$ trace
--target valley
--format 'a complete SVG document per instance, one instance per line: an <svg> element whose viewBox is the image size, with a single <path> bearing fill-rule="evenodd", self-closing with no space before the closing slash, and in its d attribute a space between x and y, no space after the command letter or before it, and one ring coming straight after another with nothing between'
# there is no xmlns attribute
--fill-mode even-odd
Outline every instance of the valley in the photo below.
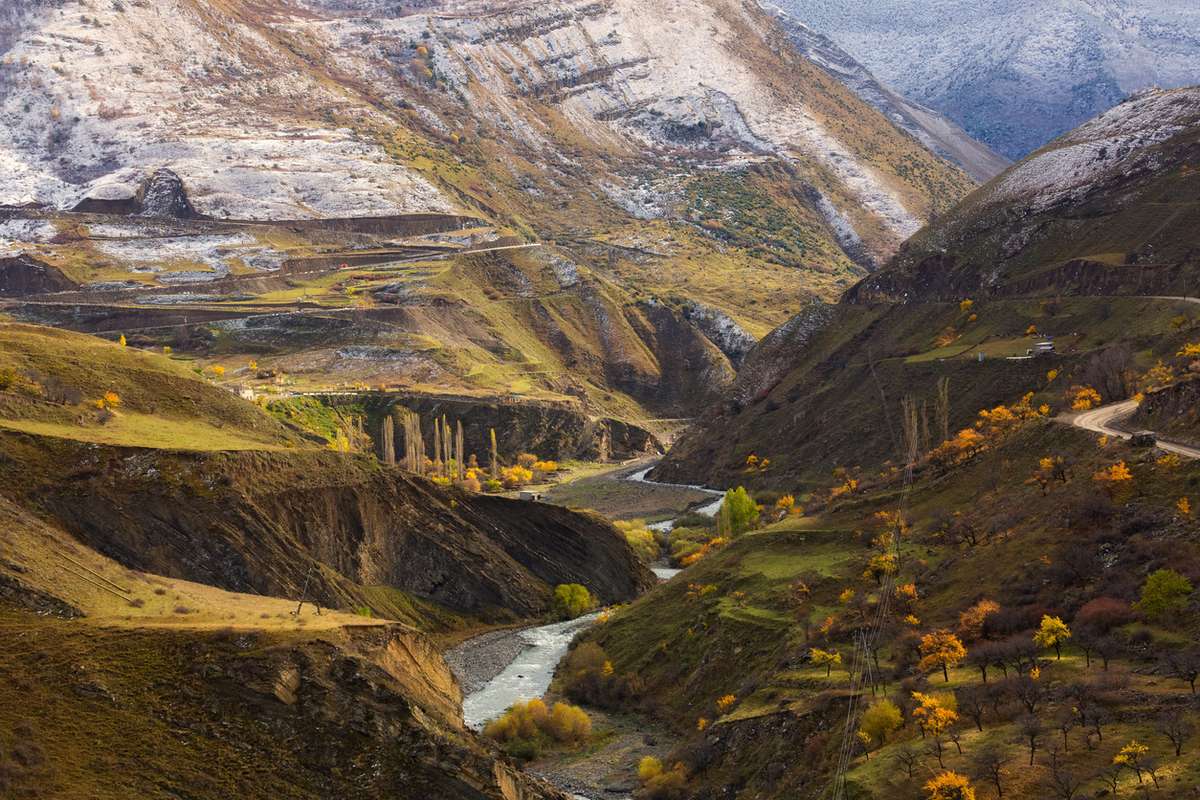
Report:
<svg viewBox="0 0 1200 800"><path fill-rule="evenodd" d="M419 0L14 0L0 6L0 616L0 798L535 800L1170 800L1200 797L1200 493L1200 94L1194 13L1159 3L998 3L995 8L715 0Z"/></svg>

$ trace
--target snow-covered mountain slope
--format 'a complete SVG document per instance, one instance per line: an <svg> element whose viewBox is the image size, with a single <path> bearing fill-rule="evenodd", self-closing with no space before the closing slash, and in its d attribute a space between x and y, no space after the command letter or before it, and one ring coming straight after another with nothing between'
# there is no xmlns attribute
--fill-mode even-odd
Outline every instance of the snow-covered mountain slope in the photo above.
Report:
<svg viewBox="0 0 1200 800"><path fill-rule="evenodd" d="M797 50L842 82L896 125L912 135L934 152L961 167L976 181L985 182L1004 170L1010 162L983 143L972 138L957 124L937 111L909 100L881 83L868 69L827 36L814 30L800 21L792 14L772 3L762 2L763 7L773 13Z"/></svg>
<svg viewBox="0 0 1200 800"><path fill-rule="evenodd" d="M960 205L907 242L893 262L852 289L848 296L859 301L944 299L993 294L1133 294L1192 295L1200 270L1200 175L1195 166L1200 156L1200 87L1169 90L1149 90L1127 100L1041 149L965 199Z"/></svg>
<svg viewBox="0 0 1200 800"><path fill-rule="evenodd" d="M775 0L808 25L828 35L887 84L909 98L946 114L974 136L1008 157L1017 159L1110 107L1129 94L1150 86L1172 87L1200 83L1200 4L1170 0L998 0L983 3L967 0Z"/></svg>
<svg viewBox="0 0 1200 800"><path fill-rule="evenodd" d="M468 211L539 227L539 215L561 206L547 194L588 195L611 214L679 168L742 169L766 162L789 164L833 258L862 253L875 260L919 228L930 211L966 191L968 182L832 81L793 48L768 16L732 0L679 0L650 4L626 0L557 0L539 3L425 3L417 8L372 0L272 0L268 2L169 0L66 4L50 0L21 0L2 17L3 65L0 72L0 164L9 178L0 189L0 204L42 203L66 209L86 198L117 204L144 190L146 176L165 166L180 176L196 212L207 216L247 219L376 216L415 211ZM651 190L650 206L661 205L664 192ZM574 220L595 216L577 205Z"/></svg>

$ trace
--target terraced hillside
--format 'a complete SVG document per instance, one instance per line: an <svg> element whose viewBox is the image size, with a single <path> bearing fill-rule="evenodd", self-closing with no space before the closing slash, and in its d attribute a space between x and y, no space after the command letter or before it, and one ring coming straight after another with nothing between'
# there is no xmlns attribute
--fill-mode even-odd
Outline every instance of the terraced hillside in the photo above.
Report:
<svg viewBox="0 0 1200 800"><path fill-rule="evenodd" d="M77 15L53 3L23 2L5 12L0 114L19 123L0 132L0 159L8 168L0 230L6 255L0 294L21 299L8 313L22 320L129 337L202 355L280 361L271 367L305 383L435 385L476 392L585 397L591 412L626 417L689 416L721 390L750 343L814 296L832 299L973 184L799 51L770 16L749 5L718 0L690 0L675 7L624 2L505 3L478 7L434 3L399 14L387 3L291 2L213 4L174 0L163 3L101 4Z"/></svg>
<svg viewBox="0 0 1200 800"><path fill-rule="evenodd" d="M569 696L598 698L610 708L637 709L670 726L681 740L662 762L674 785L695 796L733 786L738 796L894 798L928 797L927 782L948 772L985 797L1039 798L1056 796L1065 783L1075 796L1188 797L1200 780L1195 733L1198 712L1189 682L1195 668L1197 549L1194 520L1178 506L1179 497L1195 497L1197 462L1172 462L1155 453L1035 417L1022 421L985 424L985 444L970 454L943 452L917 461L911 494L903 492L903 471L858 472L859 485L849 494L835 478L804 499L804 514L777 514L767 492L759 528L714 545L683 573L598 625L565 663L560 686ZM616 676L637 674L645 687L632 700L607 694L586 665L608 659ZM1164 615L1143 590L1160 569L1190 580ZM938 636L952 636L963 650L950 657L945 677L935 653ZM1131 743L1151 769L1140 775L1117 755ZM1036 638L1048 619L1061 621L1069 638ZM918 710L924 698L944 710L936 724ZM1044 462L1067 465L1055 478ZM1122 481L1108 481L1119 463Z"/></svg>

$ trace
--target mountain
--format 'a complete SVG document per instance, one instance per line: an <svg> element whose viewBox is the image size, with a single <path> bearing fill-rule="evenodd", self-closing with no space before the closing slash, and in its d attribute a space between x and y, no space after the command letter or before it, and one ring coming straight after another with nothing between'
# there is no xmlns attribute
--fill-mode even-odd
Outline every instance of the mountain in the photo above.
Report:
<svg viewBox="0 0 1200 800"><path fill-rule="evenodd" d="M896 125L916 138L929 149L960 167L978 182L983 183L1002 171L1010 162L981 142L971 138L960 126L938 112L907 99L883 84L864 66L827 36L805 25L780 7L763 2L762 6L773 14L797 50L842 82Z"/></svg>
<svg viewBox="0 0 1200 800"><path fill-rule="evenodd" d="M731 0L683 0L672 7L631 2L463 3L317 2L108 2L79 12L59 2L23 0L4 9L0 105L0 162L9 178L0 190L0 248L7 259L1 283L17 318L189 353L209 364L258 363L265 380L239 369L238 381L268 389L281 374L303 388L386 386L463 395L578 402L588 415L637 419L690 416L724 390L749 346L815 296L831 299L892 254L900 243L974 184L806 56L768 13Z"/></svg>
<svg viewBox="0 0 1200 800"><path fill-rule="evenodd" d="M909 240L889 263L847 291L838 305L815 303L761 340L747 358L724 402L713 406L679 439L653 475L666 480L722 486L738 480L779 487L820 482L834 469L852 464L875 467L898 458L900 425L895 408L906 394L917 398L931 424L940 380L949 380L948 432L970 424L979 410L1010 402L1030 390L1053 408L1069 407L1070 386L1092 385L1107 399L1124 399L1133 393L1134 379L1161 359L1172 362L1194 334L1195 305L1189 301L1198 276L1200 181L1193 166L1200 152L1200 89L1146 92L1119 105L1011 167ZM1037 336L1055 339L1055 354L1044 359L1027 359ZM771 459L771 471L746 474L745 461L750 454Z"/></svg>
<svg viewBox="0 0 1200 800"><path fill-rule="evenodd" d="M983 5L955 0L934 3L896 0L865 4L851 0L788 0L778 3L812 28L829 36L899 94L947 115L974 137L1010 159L1018 159L1114 105L1128 95L1151 86L1176 87L1200 82L1200 11L1194 5L1166 0L1059 0L1049 3L1032 0L1004 0Z"/></svg>
<svg viewBox="0 0 1200 800"><path fill-rule="evenodd" d="M1190 295L1199 268L1196 220L1200 210L1194 162L1200 149L1200 88L1147 92L1122 103L1039 150L972 195L909 241L886 270L865 279L846 295L851 301L895 300L1062 293Z"/></svg>

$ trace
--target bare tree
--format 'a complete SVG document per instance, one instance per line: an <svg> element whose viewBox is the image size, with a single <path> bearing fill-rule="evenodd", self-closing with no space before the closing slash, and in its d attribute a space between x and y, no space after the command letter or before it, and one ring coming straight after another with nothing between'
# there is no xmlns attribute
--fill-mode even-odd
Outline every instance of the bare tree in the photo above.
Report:
<svg viewBox="0 0 1200 800"><path fill-rule="evenodd" d="M395 445L394 441L395 421L390 413L382 420L381 439L381 445L382 455L384 463L391 465L395 465Z"/></svg>
<svg viewBox="0 0 1200 800"><path fill-rule="evenodd" d="M1180 757L1184 743L1195 733L1195 724L1179 709L1171 709L1160 716L1157 722L1157 730L1169 739L1174 747L1176 757Z"/></svg>
<svg viewBox="0 0 1200 800"><path fill-rule="evenodd" d="M910 781L914 776L914 771L920 760L920 755L912 748L906 744L898 747L893 755L893 759L897 764L905 770Z"/></svg>
<svg viewBox="0 0 1200 800"><path fill-rule="evenodd" d="M936 414L940 437L942 442L949 440L949 420L950 382L948 377L941 377L937 385Z"/></svg>
<svg viewBox="0 0 1200 800"><path fill-rule="evenodd" d="M1056 715L1055 720L1056 725L1062 736L1062 750L1066 753L1069 749L1069 742L1068 735L1071 729L1074 728L1078 721L1075 713L1072 709L1068 708L1062 710Z"/></svg>
<svg viewBox="0 0 1200 800"><path fill-rule="evenodd" d="M1003 797L1003 769L1009 760L1002 749L996 745L992 744L978 750L972 760L972 772L978 779L990 782L996 789L998 799Z"/></svg>
<svg viewBox="0 0 1200 800"><path fill-rule="evenodd" d="M1028 744L1029 750L1029 766L1033 766L1035 754L1044 730L1042 723L1037 717L1031 714L1022 718L1019 723L1019 730L1022 740Z"/></svg>
<svg viewBox="0 0 1200 800"><path fill-rule="evenodd" d="M1022 704L1029 715L1035 715L1039 705L1046 699L1046 688L1043 682L1023 674L1012 682L1013 694Z"/></svg>
<svg viewBox="0 0 1200 800"><path fill-rule="evenodd" d="M956 694L959 711L970 718L975 724L979 732L983 731L983 719L987 705L987 696L983 687L977 686L968 686L958 690Z"/></svg>
<svg viewBox="0 0 1200 800"><path fill-rule="evenodd" d="M1191 647L1169 652L1163 659L1163 663L1170 675L1189 683L1191 694L1196 695L1196 683L1200 675L1200 648Z"/></svg>
<svg viewBox="0 0 1200 800"><path fill-rule="evenodd" d="M1053 750L1050 755L1048 782L1052 792L1062 800L1074 800L1083 785L1083 781L1077 778L1074 774L1063 762L1059 757L1057 750Z"/></svg>

